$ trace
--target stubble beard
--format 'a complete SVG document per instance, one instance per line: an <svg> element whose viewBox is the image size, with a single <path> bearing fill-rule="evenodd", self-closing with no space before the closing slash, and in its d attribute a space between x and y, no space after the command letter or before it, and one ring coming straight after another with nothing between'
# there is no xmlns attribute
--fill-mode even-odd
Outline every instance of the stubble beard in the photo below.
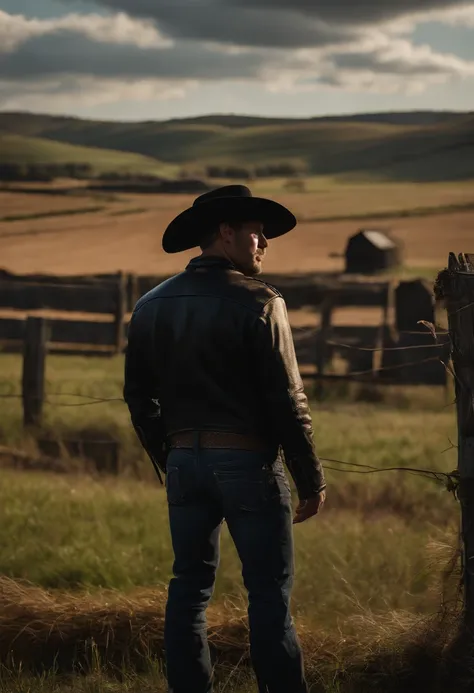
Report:
<svg viewBox="0 0 474 693"><path fill-rule="evenodd" d="M258 260L255 256L252 261L251 267L251 271L250 276L256 276L262 273L263 268L262 265L262 260Z"/></svg>
<svg viewBox="0 0 474 693"><path fill-rule="evenodd" d="M262 273L263 269L263 259L261 255L254 255L245 265L241 263L239 268L245 276L251 277L256 276ZM258 257L262 258L259 260L256 258Z"/></svg>

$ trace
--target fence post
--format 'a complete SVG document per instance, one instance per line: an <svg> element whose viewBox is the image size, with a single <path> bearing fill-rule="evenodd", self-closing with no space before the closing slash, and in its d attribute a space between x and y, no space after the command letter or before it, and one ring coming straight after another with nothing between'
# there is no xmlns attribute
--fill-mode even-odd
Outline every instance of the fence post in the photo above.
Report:
<svg viewBox="0 0 474 693"><path fill-rule="evenodd" d="M115 342L116 353L118 354L122 353L125 343L125 333L124 320L127 310L127 278L124 272L121 271L118 275L115 314L115 333L116 337Z"/></svg>
<svg viewBox="0 0 474 693"><path fill-rule="evenodd" d="M335 297L331 291L321 304L320 311L321 318L319 331L317 339L315 359L317 371L317 375L324 375L326 365L329 359L330 350L327 343L330 335L333 311L335 302ZM316 381L315 394L318 399L322 399L324 392L324 379L319 377Z"/></svg>
<svg viewBox="0 0 474 693"><path fill-rule="evenodd" d="M435 287L436 299L444 301L448 316L452 363L454 372L458 428L458 454L459 494L462 516L461 526L463 550L464 610L464 624L469 629L471 641L474 631L474 254L461 254L458 259L450 252L448 268L439 273Z"/></svg>
<svg viewBox="0 0 474 693"><path fill-rule="evenodd" d="M25 328L23 359L22 388L23 410L23 420L24 426L35 426L40 424L41 420L44 396L45 370L45 363L49 334L49 326L47 320L43 318L27 317Z"/></svg>
<svg viewBox="0 0 474 693"><path fill-rule="evenodd" d="M132 312L139 298L139 291L138 278L137 274L133 273L129 273L127 277L127 312Z"/></svg>
<svg viewBox="0 0 474 693"><path fill-rule="evenodd" d="M394 284L392 279L387 284L386 294L382 309L382 320L379 326L375 343L375 350L372 357L372 377L376 379L383 364L384 356L384 349L386 345L387 336L390 328L390 310L393 306L394 296Z"/></svg>

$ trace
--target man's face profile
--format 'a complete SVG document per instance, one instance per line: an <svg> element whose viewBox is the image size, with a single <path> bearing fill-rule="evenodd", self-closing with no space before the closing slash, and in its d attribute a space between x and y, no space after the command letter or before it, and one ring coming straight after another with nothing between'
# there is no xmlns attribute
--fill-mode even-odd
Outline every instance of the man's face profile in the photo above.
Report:
<svg viewBox="0 0 474 693"><path fill-rule="evenodd" d="M268 246L268 242L263 233L263 223L256 221L247 221L237 225L223 224L221 226L222 239L226 253L231 261L247 276L254 276L262 273L262 264L265 253Z"/></svg>

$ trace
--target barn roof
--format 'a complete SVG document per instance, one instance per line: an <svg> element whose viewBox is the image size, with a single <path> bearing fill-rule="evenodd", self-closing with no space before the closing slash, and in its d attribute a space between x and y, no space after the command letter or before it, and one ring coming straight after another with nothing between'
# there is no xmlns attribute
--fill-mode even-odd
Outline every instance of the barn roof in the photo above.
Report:
<svg viewBox="0 0 474 693"><path fill-rule="evenodd" d="M360 235L363 235L371 244L379 249L384 250L395 249L396 245L394 241L381 232L376 230L371 230L364 229L360 231Z"/></svg>

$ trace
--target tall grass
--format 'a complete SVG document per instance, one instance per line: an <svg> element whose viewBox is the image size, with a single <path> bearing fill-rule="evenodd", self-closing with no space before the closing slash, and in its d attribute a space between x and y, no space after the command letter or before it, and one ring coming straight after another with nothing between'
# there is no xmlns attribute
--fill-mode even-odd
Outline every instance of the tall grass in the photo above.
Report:
<svg viewBox="0 0 474 693"><path fill-rule="evenodd" d="M135 686L140 684L149 691L150 676L162 691L163 625L165 594L159 591L149 592L143 591L129 595L111 592L78 595L46 592L38 588L1 579L0 584L0 655L2 664L0 680L29 685L28 675L35 674L32 687L25 690L55 690L73 675L87 675L86 681L97 691L113 690L113 680L124 684L124 690L136 690ZM473 681L472 672L461 667L454 657L453 638L459 623L457 609L441 612L432 617L422 619L404 612L389 612L378 616L368 610L354 617L330 633L323 627L310 629L301 623L296 624L305 655L307 677L314 693L341 691L353 693L415 691L469 691ZM210 608L208 613L209 641L219 692L228 689L241 692L254 690L249 680L249 653L245 613L238 605L221 603ZM433 687L443 679L453 684L453 688ZM458 687L467 673L468 687ZM71 690L83 690L80 685Z"/></svg>
<svg viewBox="0 0 474 693"><path fill-rule="evenodd" d="M328 390L330 396L323 402L311 402L318 450L323 457L339 457L350 461L374 463L378 466L409 465L428 466L447 471L455 466L455 449L443 453L457 434L454 407L441 388L421 387L383 390L379 401L372 402L356 401L362 390L349 394L344 388L338 396L335 385ZM118 440L123 444L125 457L140 454L140 447L132 430L126 405L121 401L123 384L123 357L101 358L61 356L48 356L46 363L46 399L42 432L57 436L77 434L81 432L95 431ZM25 442L25 432L22 427L21 376L22 361L19 355L0 354L0 442L18 444ZM91 404L81 395L115 400Z"/></svg>
<svg viewBox="0 0 474 693"><path fill-rule="evenodd" d="M115 399L121 397L123 358L97 359L49 356L46 389L49 394L42 430L24 433L21 423L21 399L7 398L1 400L0 443L29 450L34 458L36 436L72 437L87 436L111 437L122 444L122 474L115 478L77 474L72 459L70 474L3 470L0 479L0 573L8 579L0 581L0 659L6 667L0 672L0 690L69 693L165 690L159 663L163 607L172 561L165 496L131 428L126 406L119 400L84 406L56 406L85 403L77 394ZM432 690L433 675L454 623L437 620L445 568L457 551L459 507L442 486L402 471L365 475L328 469L328 502L319 518L295 527L296 578L292 606L305 648L309 676L315 693L355 693L409 691ZM422 389L403 393L403 399L374 402L348 401L334 396L313 405L315 434L320 457L388 468L396 465L451 471L456 465L454 408L437 389ZM254 689L246 668L235 664L248 657L245 615L246 595L242 585L239 559L224 525L221 546L222 558L210 615L211 639L218 663L218 692L248 693ZM0 394L20 392L21 362L18 356L0 356ZM64 678L65 660L71 667L78 643L88 643L87 677ZM34 663L38 656L53 667L59 650L65 657L58 671L42 676L20 671L19 661ZM139 641L140 658L119 671L109 671L112 644L116 655L135 652ZM13 636L17 660L11 662L6 648L5 631ZM34 588L10 580L27 580ZM90 662L96 646L98 660ZM456 575L451 586L456 595ZM326 464L347 470L334 462Z"/></svg>
<svg viewBox="0 0 474 693"><path fill-rule="evenodd" d="M166 498L160 486L131 480L98 480L72 475L58 476L46 474L4 471L0 479L0 573L9 577L26 579L45 587L74 589L99 587L126 590L136 587L165 586L170 576L172 555L168 533ZM296 613L315 621L335 624L338 619L363 608L384 609L413 609L421 613L430 611L437 604L431 590L437 578L436 560L430 556L432 544L456 545L455 525L457 510L454 502L446 511L444 521L436 525L415 514L410 518L382 512L365 518L360 512L327 510L317 519L295 529L297 575L294 593ZM216 599L231 597L243 603L245 596L240 577L240 563L225 527L221 545L223 567L217 576Z"/></svg>

